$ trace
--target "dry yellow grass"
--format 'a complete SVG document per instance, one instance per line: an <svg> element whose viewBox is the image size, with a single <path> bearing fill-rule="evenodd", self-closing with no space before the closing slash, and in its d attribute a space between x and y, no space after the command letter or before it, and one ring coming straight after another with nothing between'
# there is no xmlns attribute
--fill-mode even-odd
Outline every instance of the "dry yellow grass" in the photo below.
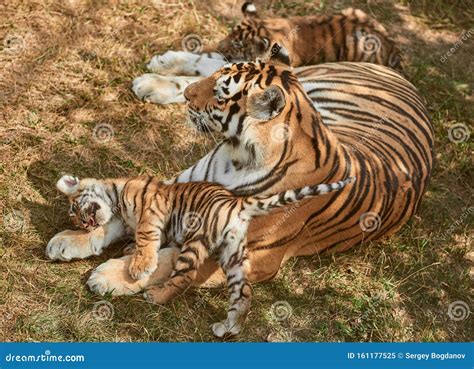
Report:
<svg viewBox="0 0 474 369"><path fill-rule="evenodd" d="M54 188L55 181L65 172L86 176L120 176L148 172L165 178L190 165L214 145L184 125L184 106L160 107L138 101L130 90L131 80L144 72L144 64L153 54L180 47L182 37L190 33L199 34L208 43L219 40L227 31L239 9L238 1L164 1L140 2L13 0L0 5L0 215L0 340L57 340L164 341L212 340L209 324L223 317L226 303L225 289L193 291L163 308L148 305L141 297L98 297L88 291L84 283L91 269L107 259L121 255L120 244L100 257L66 264L48 262L44 255L45 244L53 234L68 227L65 201ZM451 320L447 313L451 303L462 300L474 310L469 270L473 266L464 257L472 241L472 140L457 144L448 140L447 131L454 123L464 123L472 132L473 102L473 37L460 46L443 64L440 60L460 38L461 30L474 23L472 10L467 1L433 1L428 10L414 3L410 9L394 2L336 1L299 1L289 3L274 1L259 2L259 7L267 14L308 14L343 6L358 6L382 21L395 36L407 55L409 76L427 99L437 135L437 165L431 186L418 217L395 237L330 257L315 257L291 261L274 281L255 286L255 298L245 331L238 339L255 341L270 340L314 341L357 340L449 341L472 340L472 316L460 321ZM99 320L93 313L94 303L107 299L115 309L113 319ZM292 309L291 316L283 320L274 319L271 307L277 301L286 301ZM107 142L97 142L92 133L98 125L110 125L114 136Z"/></svg>

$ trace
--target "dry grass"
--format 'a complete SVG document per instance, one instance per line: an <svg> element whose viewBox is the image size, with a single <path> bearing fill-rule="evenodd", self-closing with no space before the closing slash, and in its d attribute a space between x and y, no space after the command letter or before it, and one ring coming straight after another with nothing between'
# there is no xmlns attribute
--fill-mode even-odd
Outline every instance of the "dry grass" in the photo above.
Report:
<svg viewBox="0 0 474 369"><path fill-rule="evenodd" d="M189 33L200 34L208 43L224 36L238 8L237 2L173 1L134 2L82 1L15 0L1 6L0 39L5 41L0 53L0 215L0 336L0 340L97 341L190 341L212 340L209 325L224 316L226 297L225 289L194 291L165 307L150 306L140 297L106 297L113 305L115 312L113 319L102 321L95 319L92 313L94 303L104 299L90 293L84 284L91 269L107 259L121 255L121 244L100 257L71 263L51 263L44 258L45 244L53 234L68 227L65 201L54 188L55 181L65 172L88 176L118 176L149 172L166 178L196 161L213 144L197 136L185 126L182 106L161 107L137 102L130 90L130 81L144 71L144 64L154 53L180 48L180 38ZM333 7L359 6L386 24L406 53L409 65L408 74L427 100L437 135L437 163L432 182L418 217L395 237L330 257L314 257L291 261L274 281L254 286L255 298L246 328L238 340L349 341L450 341L473 340L472 316L462 321L451 321L447 314L449 304L462 299L474 309L469 271L472 266L465 258L472 239L472 195L473 171L472 140L458 144L448 141L447 129L455 123L463 123L472 129L473 105L473 35L443 64L440 59L460 37L462 29L474 24L473 13L467 2L454 0L415 4L410 9L395 2L335 1ZM286 4L280 0L259 5L268 14L306 14L330 9L329 2L301 1ZM271 315L271 305L277 301L288 301L293 313L287 320L277 321ZM113 126L114 136L108 143L97 143L91 133L99 123Z"/></svg>

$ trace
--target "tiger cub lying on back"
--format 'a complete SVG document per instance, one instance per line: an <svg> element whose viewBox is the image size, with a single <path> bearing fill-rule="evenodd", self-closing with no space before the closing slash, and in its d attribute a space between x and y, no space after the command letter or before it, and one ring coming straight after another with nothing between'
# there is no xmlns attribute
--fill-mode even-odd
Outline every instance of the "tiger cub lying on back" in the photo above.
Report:
<svg viewBox="0 0 474 369"><path fill-rule="evenodd" d="M226 274L230 300L227 319L212 326L213 333L220 338L227 334L234 335L239 333L250 306L251 290L246 277L249 267L247 259L246 243L247 229L252 218L269 213L273 209L308 198L339 190L356 179L352 177L335 183L314 185L273 195L248 197L237 197L220 185L204 182L165 184L155 177L143 176L127 179L80 179L70 176L64 176L57 182L57 188L68 196L71 204L70 215L78 226L88 231L106 224L115 216L119 216L129 229L135 231L136 247L129 269L130 275L137 280L150 274L156 269L159 247L171 242L180 245L180 252L168 281L162 285L155 285L145 292L146 299L155 303L164 304L189 286L196 277L198 267L209 256L216 258Z"/></svg>

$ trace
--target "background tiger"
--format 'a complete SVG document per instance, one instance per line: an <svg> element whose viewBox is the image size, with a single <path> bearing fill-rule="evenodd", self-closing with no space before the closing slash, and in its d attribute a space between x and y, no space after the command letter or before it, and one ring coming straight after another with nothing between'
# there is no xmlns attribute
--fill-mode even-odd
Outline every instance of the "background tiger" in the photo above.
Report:
<svg viewBox="0 0 474 369"><path fill-rule="evenodd" d="M413 85L389 68L367 63L330 63L292 70L281 63L289 57L283 48L268 62L259 61L229 65L185 90L190 120L198 130L220 132L225 139L199 162L176 177L177 182L204 181L217 182L240 195L270 194L315 183L325 183L355 175L359 180L349 189L324 198L316 198L291 208L290 218L282 209L252 222L249 229L248 245L251 268L248 280L252 282L267 280L275 276L283 262L296 255L309 255L324 251L342 251L362 242L376 239L397 231L417 210L430 178L433 158L433 134L431 124L422 101ZM163 276L158 273L171 265L172 253L161 256L156 274L136 282L128 276L129 257L109 260L94 271L87 284L97 293L132 294ZM93 255L92 251L106 247L120 236L114 224L87 234L58 233L49 243L48 252L49 258L66 260ZM217 264L209 261L200 270L196 281L210 285L223 282L225 278L219 272Z"/></svg>
<svg viewBox="0 0 474 369"><path fill-rule="evenodd" d="M356 179L350 178L336 183L313 185L272 195L238 197L220 185L203 182L165 185L158 177L143 176L128 178L98 180L90 178L80 180L76 177L65 175L57 182L57 188L68 196L71 205L70 215L81 228L89 231L109 223L114 216L118 217L135 233L136 245L129 268L130 275L135 279L140 279L151 274L157 268L158 252L162 245L174 244L179 245L179 255L175 261L173 271L165 283L148 288L145 294L147 301L163 305L180 293L186 290L196 278L197 269L209 256L217 261L225 272L230 299L227 317L224 321L213 324L212 329L214 334L219 337L239 334L249 309L252 292L247 280L247 275L249 268L246 246L247 229L251 219L263 215L268 214L271 210L309 198L340 190Z"/></svg>
<svg viewBox="0 0 474 369"><path fill-rule="evenodd" d="M241 7L244 19L241 23L234 27L228 36L217 44L216 50L230 61L253 60L264 55L270 51L270 45L276 42L287 49L291 58L291 66L295 67L333 61L371 62L396 68L400 68L401 57L398 49L390 38L385 28L378 22L370 17L360 9L348 8L334 14L323 14L307 16L293 16L286 18L260 18L253 3L247 2Z"/></svg>
<svg viewBox="0 0 474 369"><path fill-rule="evenodd" d="M183 51L169 51L153 57L147 67L153 74L148 73L136 78L133 82L133 90L140 99L158 104L184 103L183 91L186 86L201 79L197 76L209 76L228 62L249 61L261 57L267 57L271 52L270 46L277 42L288 50L290 66L297 67L335 61L369 62L389 66L396 69L402 69L400 52L382 25L359 9L348 8L338 13L299 17L295 16L284 18L267 18L261 19L258 15L254 4L247 2L241 7L245 19L231 30L229 35L218 43L216 47L206 47L200 54Z"/></svg>

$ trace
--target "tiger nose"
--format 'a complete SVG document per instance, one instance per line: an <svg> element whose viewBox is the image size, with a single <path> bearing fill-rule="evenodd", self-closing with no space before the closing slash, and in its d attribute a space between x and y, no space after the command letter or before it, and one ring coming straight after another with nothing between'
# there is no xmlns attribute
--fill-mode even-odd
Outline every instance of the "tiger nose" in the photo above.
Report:
<svg viewBox="0 0 474 369"><path fill-rule="evenodd" d="M187 102L188 102L196 98L197 96L197 90L195 84L197 83L193 83L185 88L184 92L184 96Z"/></svg>

